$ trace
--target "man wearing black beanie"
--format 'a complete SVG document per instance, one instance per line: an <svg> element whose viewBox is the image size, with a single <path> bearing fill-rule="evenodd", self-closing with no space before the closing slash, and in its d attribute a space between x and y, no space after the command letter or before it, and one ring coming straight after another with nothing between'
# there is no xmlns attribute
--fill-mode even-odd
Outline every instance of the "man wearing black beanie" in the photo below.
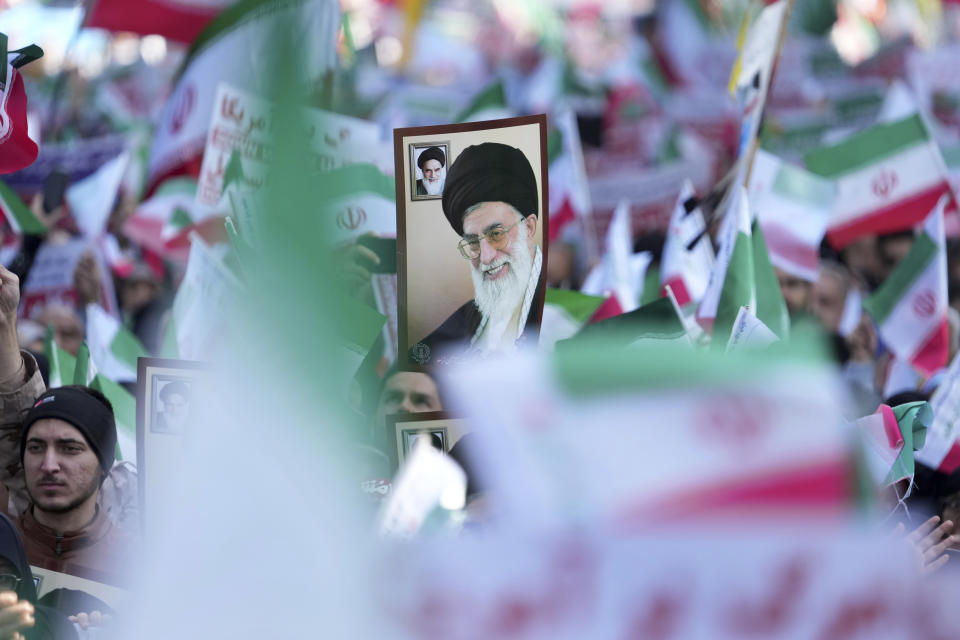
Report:
<svg viewBox="0 0 960 640"><path fill-rule="evenodd" d="M15 521L22 537L31 565L122 586L131 559L132 541L130 535L119 529L98 502L104 481L113 472L117 435L112 406L102 394L90 388L76 385L45 390L35 361L29 353L19 350L16 329L16 312L19 301L19 284L16 276L0 266L0 478L13 499ZM28 500L19 499L25 491Z"/></svg>
<svg viewBox="0 0 960 640"><path fill-rule="evenodd" d="M510 352L524 335L530 321L539 317L538 292L541 288L542 252L534 239L541 210L540 193L532 166L520 149L501 143L483 143L465 148L450 166L443 189L442 202L443 213L454 230L461 238L458 248L461 256L469 263L475 298L456 311L443 324L410 350L410 358L422 364L433 359L437 349L451 342L468 343L472 353Z"/></svg>

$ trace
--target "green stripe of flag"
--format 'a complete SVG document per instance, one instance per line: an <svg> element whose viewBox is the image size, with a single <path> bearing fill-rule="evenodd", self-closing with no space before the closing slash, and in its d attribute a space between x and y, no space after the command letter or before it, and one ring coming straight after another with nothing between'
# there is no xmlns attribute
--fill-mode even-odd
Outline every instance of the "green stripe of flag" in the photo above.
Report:
<svg viewBox="0 0 960 640"><path fill-rule="evenodd" d="M752 227L751 236L757 305L756 316L782 340L786 340L789 336L789 315L774 268L769 258L769 254L760 223L755 221Z"/></svg>
<svg viewBox="0 0 960 640"><path fill-rule="evenodd" d="M925 233L921 233L914 241L910 251L876 292L863 302L863 306L878 324L883 324L892 311L903 298L909 289L936 256L938 251L937 243Z"/></svg>
<svg viewBox="0 0 960 640"><path fill-rule="evenodd" d="M125 432L131 440L136 441L136 401L133 395L121 386L98 373L91 382L90 387L101 392L112 404L116 424L118 431ZM118 439L116 450L116 459L119 461L124 459Z"/></svg>
<svg viewBox="0 0 960 640"><path fill-rule="evenodd" d="M876 125L833 146L818 149L807 154L804 159L807 168L817 174L828 177L840 176L877 163L890 156L928 140L930 137L920 116L915 115L899 121Z"/></svg>
<svg viewBox="0 0 960 640"><path fill-rule="evenodd" d="M955 167L960 166L960 145L956 145L949 147L941 147L941 152L948 167Z"/></svg>
<svg viewBox="0 0 960 640"><path fill-rule="evenodd" d="M76 359L57 345L55 344L53 326L48 326L44 343L44 351L49 363L49 386L52 388L61 386L72 383L76 366Z"/></svg>
<svg viewBox="0 0 960 640"><path fill-rule="evenodd" d="M33 213L30 209L6 183L0 180L0 206L14 218L10 222L11 226L25 234L41 235L46 233L46 227Z"/></svg>
<svg viewBox="0 0 960 640"><path fill-rule="evenodd" d="M83 341L78 350L74 372L72 380L72 384L85 386L89 383L90 353L86 341Z"/></svg>
<svg viewBox="0 0 960 640"><path fill-rule="evenodd" d="M774 182L772 190L793 200L805 202L823 209L829 208L833 202L836 194L835 184L800 168L782 163Z"/></svg>
<svg viewBox="0 0 960 640"><path fill-rule="evenodd" d="M560 129L554 129L549 132L547 143L547 149L548 165L552 164L562 155L563 147L563 135Z"/></svg>
<svg viewBox="0 0 960 640"><path fill-rule="evenodd" d="M754 307L756 287L752 240L746 233L738 232L724 279L718 303L711 344L720 349L724 349L732 332L737 315L741 306Z"/></svg>
<svg viewBox="0 0 960 640"><path fill-rule="evenodd" d="M581 324L586 323L604 301L604 297L584 294L576 291L547 288L544 303L560 307L566 311L575 321Z"/></svg>
<svg viewBox="0 0 960 640"><path fill-rule="evenodd" d="M325 200L332 200L361 193L370 193L391 201L395 201L396 195L396 185L394 179L385 175L374 165L362 163L357 163L333 170L321 175L316 178Z"/></svg>
<svg viewBox="0 0 960 640"><path fill-rule="evenodd" d="M192 178L173 178L163 181L154 192L153 197L155 198L172 195L195 195L197 188L197 180Z"/></svg>
<svg viewBox="0 0 960 640"><path fill-rule="evenodd" d="M507 104L506 95L502 81L498 80L490 85L476 96L471 102L459 115L456 119L459 123L468 119L474 114L486 109L495 108L506 108Z"/></svg>
<svg viewBox="0 0 960 640"><path fill-rule="evenodd" d="M136 336L128 329L121 325L118 329L110 346L110 350L117 359L126 364L136 371L138 358L148 356L147 350Z"/></svg>
<svg viewBox="0 0 960 640"><path fill-rule="evenodd" d="M177 74L178 78L199 54L223 35L248 20L259 18L260 13L265 13L271 4L283 6L287 3L280 3L275 0L242 0L222 10L203 30L194 40ZM262 7L262 11L255 11Z"/></svg>

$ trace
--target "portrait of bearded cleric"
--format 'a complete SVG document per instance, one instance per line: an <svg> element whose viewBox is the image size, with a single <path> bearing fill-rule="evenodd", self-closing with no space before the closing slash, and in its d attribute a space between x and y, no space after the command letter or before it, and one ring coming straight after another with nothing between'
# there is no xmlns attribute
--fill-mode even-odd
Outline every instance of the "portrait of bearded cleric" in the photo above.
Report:
<svg viewBox="0 0 960 640"><path fill-rule="evenodd" d="M400 299L399 332L404 339L399 346L410 364L442 364L458 360L511 352L524 344L536 344L542 309L546 230L543 217L546 179L542 150L545 125L539 116L525 118L395 131L398 148L423 148L419 155L407 154L407 165L398 167L398 182L404 179L409 196L414 196L414 184L408 180L421 163L427 168L437 159L437 138L449 141L443 157L443 185L439 201L417 202L411 197L398 212L398 228L403 228L402 243L397 248L405 267L399 270L398 291Z"/></svg>
<svg viewBox="0 0 960 640"><path fill-rule="evenodd" d="M448 151L448 143L437 143L428 145L411 145L411 150L416 168L415 176L416 178L411 198L416 199L441 199L445 181Z"/></svg>

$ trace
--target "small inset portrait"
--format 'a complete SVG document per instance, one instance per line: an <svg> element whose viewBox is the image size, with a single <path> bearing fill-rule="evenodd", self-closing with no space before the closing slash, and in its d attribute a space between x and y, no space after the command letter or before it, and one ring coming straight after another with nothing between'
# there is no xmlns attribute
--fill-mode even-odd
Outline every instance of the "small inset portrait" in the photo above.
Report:
<svg viewBox="0 0 960 640"><path fill-rule="evenodd" d="M449 154L449 142L436 142L432 143L409 144L412 171L409 173L414 181L411 190L411 199L418 200L441 199L443 191Z"/></svg>
<svg viewBox="0 0 960 640"><path fill-rule="evenodd" d="M191 388L191 381L187 379L165 378L157 375L153 387L157 395L153 405L154 409L151 424L151 431L157 433L183 433L190 416Z"/></svg>
<svg viewBox="0 0 960 640"><path fill-rule="evenodd" d="M447 438L446 427L435 429L405 429L402 431L403 441L403 453L405 457L418 446L429 446L444 454L447 450L446 442Z"/></svg>

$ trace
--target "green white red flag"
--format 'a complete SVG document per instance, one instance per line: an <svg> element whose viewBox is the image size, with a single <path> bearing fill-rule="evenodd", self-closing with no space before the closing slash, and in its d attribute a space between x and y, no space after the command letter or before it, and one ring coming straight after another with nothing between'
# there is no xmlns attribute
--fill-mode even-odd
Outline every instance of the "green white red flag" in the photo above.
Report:
<svg viewBox="0 0 960 640"><path fill-rule="evenodd" d="M46 227L33 213L30 209L7 184L0 180L0 210L16 234L46 234Z"/></svg>
<svg viewBox="0 0 960 640"><path fill-rule="evenodd" d="M265 53L276 50L280 37L299 54L303 72L309 81L316 81L336 66L336 35L340 26L339 3L332 0L245 0L218 15L193 42L175 87L166 104L155 132L148 169L148 195L167 178L180 175L198 176L214 107L218 83L223 82L257 95L268 95L275 74L268 65L277 62Z"/></svg>
<svg viewBox="0 0 960 640"><path fill-rule="evenodd" d="M902 499L909 496L915 471L914 452L924 448L927 430L933 422L933 413L928 402L914 402L892 407L882 404L875 413L860 419L856 423L863 445L863 457L868 471L876 486L885 487L893 485L902 480L911 479L904 495L898 497Z"/></svg>
<svg viewBox="0 0 960 640"><path fill-rule="evenodd" d="M944 194L952 193L945 163L939 149L919 114L895 122L878 124L835 145L817 150L805 155L805 164L812 173L836 180L837 192L833 213L827 231L827 239L839 249L863 235L883 233L912 228L923 221Z"/></svg>
<svg viewBox="0 0 960 640"><path fill-rule="evenodd" d="M137 337L98 305L91 304L86 307L86 340L93 360L101 374L115 382L135 382L137 378L137 358L149 356L147 351Z"/></svg>
<svg viewBox="0 0 960 640"><path fill-rule="evenodd" d="M604 297L589 295L576 291L546 288L543 312L540 328L539 343L541 347L551 348L557 341L570 338L577 334L581 329L591 318L604 301Z"/></svg>
<svg viewBox="0 0 960 640"><path fill-rule="evenodd" d="M833 182L786 163L776 156L761 149L755 157L749 185L750 201L763 230L772 264L786 272L812 282L817 280L819 268L819 249L832 212L837 189Z"/></svg>
<svg viewBox="0 0 960 640"><path fill-rule="evenodd" d="M949 196L942 194L940 200L928 215L921 232L914 241L910 251L876 292L864 301L864 307L878 325L878 332L882 341L897 357L907 361L918 371L928 377L947 365L949 350L949 333L947 317L947 261L944 232L944 212Z"/></svg>
<svg viewBox="0 0 960 640"><path fill-rule="evenodd" d="M566 108L551 120L556 128L548 141L549 178L550 182L549 197L549 238L551 242L561 237L563 230L576 221L590 214L591 210L590 191L584 163L581 142L574 112Z"/></svg>

